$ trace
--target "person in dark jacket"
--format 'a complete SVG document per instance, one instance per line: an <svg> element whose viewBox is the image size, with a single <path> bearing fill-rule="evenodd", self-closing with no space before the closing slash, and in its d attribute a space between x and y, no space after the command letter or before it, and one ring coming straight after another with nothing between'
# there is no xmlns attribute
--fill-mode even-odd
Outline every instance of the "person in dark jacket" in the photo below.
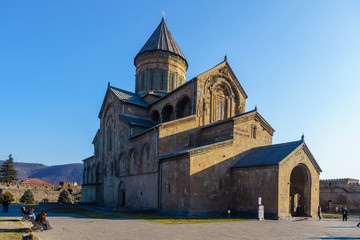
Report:
<svg viewBox="0 0 360 240"><path fill-rule="evenodd" d="M44 230L49 230L53 228L51 227L50 227L49 223L46 219L46 215L47 215L45 211L42 212L36 216L36 219L34 220L43 224Z"/></svg>
<svg viewBox="0 0 360 240"><path fill-rule="evenodd" d="M343 215L343 221L347 221L348 213L349 215L347 208L344 208L342 213Z"/></svg>
<svg viewBox="0 0 360 240"><path fill-rule="evenodd" d="M3 212L7 213L8 212L9 204L10 206L10 202L11 201L7 200L4 199L2 203L3 207L2 213Z"/></svg>
<svg viewBox="0 0 360 240"><path fill-rule="evenodd" d="M321 206L318 206L318 215L320 221L322 218L321 210Z"/></svg>
<svg viewBox="0 0 360 240"><path fill-rule="evenodd" d="M297 216L300 216L301 214L301 207L299 204L297 208L296 207L296 212Z"/></svg>

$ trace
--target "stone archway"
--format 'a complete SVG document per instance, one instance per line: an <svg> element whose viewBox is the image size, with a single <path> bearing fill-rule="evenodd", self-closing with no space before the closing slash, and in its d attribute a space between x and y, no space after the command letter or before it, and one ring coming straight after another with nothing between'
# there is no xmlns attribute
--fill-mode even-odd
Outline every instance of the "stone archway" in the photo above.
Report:
<svg viewBox="0 0 360 240"><path fill-rule="evenodd" d="M306 166L302 164L298 164L291 172L290 179L290 214L293 216L311 216L311 179L310 172Z"/></svg>
<svg viewBox="0 0 360 240"><path fill-rule="evenodd" d="M169 105L166 105L163 109L161 114L162 118L162 122L166 122L170 121L174 119L173 107L172 106L168 104Z"/></svg>
<svg viewBox="0 0 360 240"><path fill-rule="evenodd" d="M119 185L118 192L118 206L121 207L125 207L126 203L126 191L125 184L122 180Z"/></svg>

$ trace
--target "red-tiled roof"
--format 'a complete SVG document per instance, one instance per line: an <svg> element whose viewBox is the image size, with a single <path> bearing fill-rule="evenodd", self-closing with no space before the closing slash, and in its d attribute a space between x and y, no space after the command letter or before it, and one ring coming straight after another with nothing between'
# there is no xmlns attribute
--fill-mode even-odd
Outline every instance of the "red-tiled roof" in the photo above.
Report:
<svg viewBox="0 0 360 240"><path fill-rule="evenodd" d="M27 178L26 181L22 182L22 184L32 184L47 185L53 185L53 184L46 182L37 178L31 178L33 179Z"/></svg>

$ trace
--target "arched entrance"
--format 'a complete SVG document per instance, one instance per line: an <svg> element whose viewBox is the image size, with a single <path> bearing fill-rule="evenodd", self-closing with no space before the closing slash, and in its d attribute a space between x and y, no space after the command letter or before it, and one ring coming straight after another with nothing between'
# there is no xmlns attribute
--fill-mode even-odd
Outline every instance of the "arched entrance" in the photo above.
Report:
<svg viewBox="0 0 360 240"><path fill-rule="evenodd" d="M119 185L118 192L118 206L121 207L125 207L126 193L125 183L122 180Z"/></svg>
<svg viewBox="0 0 360 240"><path fill-rule="evenodd" d="M310 212L311 206L311 180L310 173L307 167L302 164L300 164L293 168L291 173L290 180L290 212L292 216L311 216Z"/></svg>

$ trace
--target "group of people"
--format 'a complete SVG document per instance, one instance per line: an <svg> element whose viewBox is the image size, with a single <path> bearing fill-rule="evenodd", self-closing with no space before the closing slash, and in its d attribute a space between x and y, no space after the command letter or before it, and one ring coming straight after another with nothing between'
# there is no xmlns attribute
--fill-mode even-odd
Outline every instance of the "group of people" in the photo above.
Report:
<svg viewBox="0 0 360 240"><path fill-rule="evenodd" d="M51 228L49 223L47 219L46 221L46 217L47 213L44 211L35 216L34 209L35 208L31 207L27 210L26 211L25 207L21 207L21 212L26 215L30 218L37 222L41 223L43 225L43 229L46 230L48 230L53 229Z"/></svg>
<svg viewBox="0 0 360 240"><path fill-rule="evenodd" d="M11 200L5 199L4 199L2 203L3 209L2 208L2 213L7 213L9 209L9 206L11 202Z"/></svg>

